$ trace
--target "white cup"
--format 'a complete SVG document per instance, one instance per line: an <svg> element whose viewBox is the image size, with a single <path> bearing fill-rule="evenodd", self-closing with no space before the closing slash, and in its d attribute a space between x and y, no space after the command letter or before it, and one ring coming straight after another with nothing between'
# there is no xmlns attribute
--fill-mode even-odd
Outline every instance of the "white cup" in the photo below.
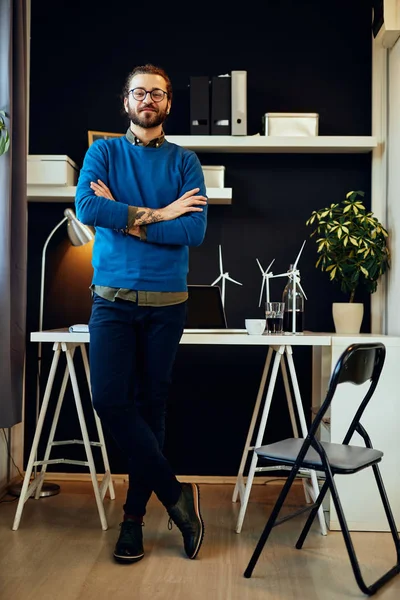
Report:
<svg viewBox="0 0 400 600"><path fill-rule="evenodd" d="M266 326L266 319L245 319L245 327L249 335L261 335L264 333Z"/></svg>

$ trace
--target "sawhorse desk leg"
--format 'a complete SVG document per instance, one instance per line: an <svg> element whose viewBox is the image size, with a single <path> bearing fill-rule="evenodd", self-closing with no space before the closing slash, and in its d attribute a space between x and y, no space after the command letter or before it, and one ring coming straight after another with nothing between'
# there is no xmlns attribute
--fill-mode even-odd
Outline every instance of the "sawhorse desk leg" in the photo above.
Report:
<svg viewBox="0 0 400 600"><path fill-rule="evenodd" d="M89 468L101 524L103 531L108 528L103 502L107 489L109 490L110 498L115 500L115 495L101 423L94 411L94 413L99 442L91 442L88 435L73 358L77 345L81 350L88 384L90 389L90 383L89 368L85 345L62 342L56 342L53 347L54 354L35 433L14 521L12 529L17 530L19 526L25 502L35 493L36 500L40 497L40 492L44 479L48 464L64 463L87 466ZM82 440L54 441L54 438L69 376L70 378L82 436ZM43 460L36 460L38 447L60 357L60 352L65 352L67 363L51 427ZM84 444L87 461L80 461L65 459L50 459L52 446L65 445L69 444ZM100 446L104 463L105 471L101 484L98 483L91 446ZM32 473L37 466L41 466L41 470L30 483Z"/></svg>
<svg viewBox="0 0 400 600"><path fill-rule="evenodd" d="M258 457L254 449L262 445L263 439L279 368L281 366L291 422L294 436L298 438L298 431L285 363L285 354L288 363L301 430L303 438L307 435L307 429L299 387L293 361L292 347L283 345L269 348L248 433L241 461L233 494L232 501L236 502L239 496L241 504L236 527L236 532L240 534L243 523L255 474L257 472L280 469L277 467L257 467ZM307 502L317 497L319 493L318 479L315 472L310 472L311 486L304 481L304 489ZM256 425L260 410L265 386L270 368L273 351L275 355L262 413L254 445L252 443ZM320 507L318 514L322 536L327 534L326 525L322 507ZM251 462L248 472L246 483L244 481L244 472L249 452L252 452Z"/></svg>

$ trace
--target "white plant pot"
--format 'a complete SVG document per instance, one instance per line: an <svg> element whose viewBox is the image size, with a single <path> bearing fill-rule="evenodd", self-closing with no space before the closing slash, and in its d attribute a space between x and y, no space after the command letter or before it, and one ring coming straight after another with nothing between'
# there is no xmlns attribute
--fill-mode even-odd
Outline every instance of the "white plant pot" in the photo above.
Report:
<svg viewBox="0 0 400 600"><path fill-rule="evenodd" d="M336 333L343 334L359 334L362 322L364 310L364 305L361 303L346 303L332 303L332 311L335 328Z"/></svg>

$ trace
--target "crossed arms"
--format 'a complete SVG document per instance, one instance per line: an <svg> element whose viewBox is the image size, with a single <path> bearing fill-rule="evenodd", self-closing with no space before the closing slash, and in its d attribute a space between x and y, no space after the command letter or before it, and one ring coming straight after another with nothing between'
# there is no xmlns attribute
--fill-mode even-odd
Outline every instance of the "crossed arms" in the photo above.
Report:
<svg viewBox="0 0 400 600"><path fill-rule="evenodd" d="M140 237L140 227L157 222L173 220L189 212L203 212L202 206L207 205L207 197L197 194L200 190L198 187L188 191L175 201L161 209L153 209L145 207L131 207L135 209L133 219L128 219L128 229L128 234ZM99 178L96 182L91 182L90 186L95 195L106 198L109 200L115 200L110 190Z"/></svg>

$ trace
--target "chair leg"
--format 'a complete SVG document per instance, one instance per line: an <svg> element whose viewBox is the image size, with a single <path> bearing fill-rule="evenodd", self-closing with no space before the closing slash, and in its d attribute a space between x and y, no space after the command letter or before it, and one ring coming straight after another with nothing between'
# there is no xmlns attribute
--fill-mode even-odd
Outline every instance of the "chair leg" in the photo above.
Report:
<svg viewBox="0 0 400 600"><path fill-rule="evenodd" d="M329 488L329 484L328 481L325 481L317 498L314 506L310 512L307 520L295 546L297 549L301 549L306 538L309 532L311 526L316 516L326 494Z"/></svg>
<svg viewBox="0 0 400 600"><path fill-rule="evenodd" d="M369 591L363 580L358 562L345 517L342 506L333 477L328 473L326 473L327 480L329 483L329 487L337 514L345 543L351 564L357 583L362 592L368 595Z"/></svg>
<svg viewBox="0 0 400 600"><path fill-rule="evenodd" d="M400 573L399 554L397 554L397 564L388 571L381 577L369 586L366 585L362 576L360 568L348 528L341 503L333 477L330 474L326 473L332 497L338 517L345 543L348 553L355 578L360 590L367 595L372 595L397 574Z"/></svg>
<svg viewBox="0 0 400 600"><path fill-rule="evenodd" d="M381 475L379 467L377 464L372 466L374 474L379 491L386 515L390 528L395 545L396 549L397 557L397 564L400 564L400 540L393 514L391 509L384 485Z"/></svg>
<svg viewBox="0 0 400 600"><path fill-rule="evenodd" d="M285 500L296 476L299 470L299 466L292 469L284 485L267 522L256 547L244 573L244 577L250 578L260 555L269 536Z"/></svg>

